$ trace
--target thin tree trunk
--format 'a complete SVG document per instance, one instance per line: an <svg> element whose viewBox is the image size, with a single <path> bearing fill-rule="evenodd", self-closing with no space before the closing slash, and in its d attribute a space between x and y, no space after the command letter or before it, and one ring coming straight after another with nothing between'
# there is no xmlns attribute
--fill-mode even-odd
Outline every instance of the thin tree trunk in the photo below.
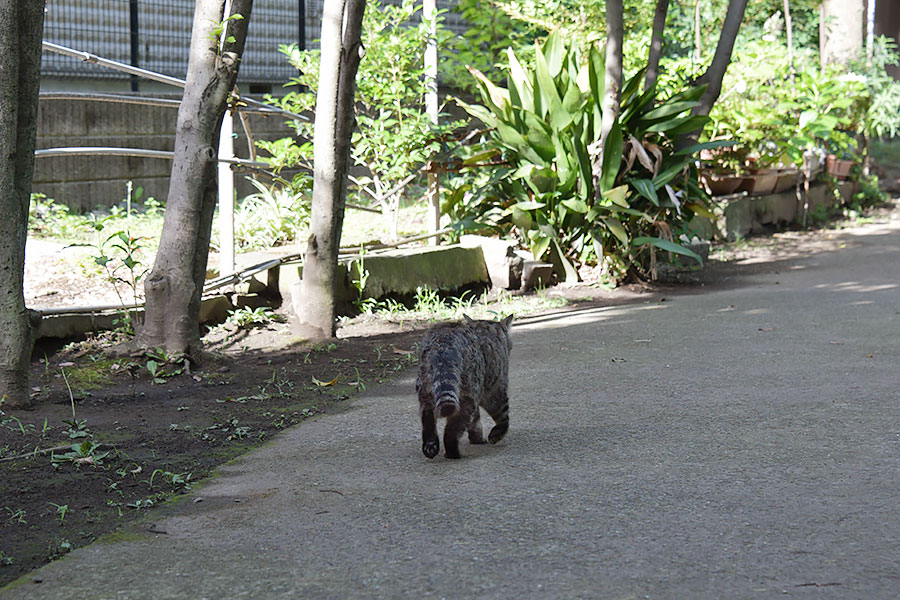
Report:
<svg viewBox="0 0 900 600"><path fill-rule="evenodd" d="M784 0L784 14L786 33L788 56L790 82L792 87L795 85L795 71L793 49L793 40L792 21L789 0Z"/></svg>
<svg viewBox="0 0 900 600"><path fill-rule="evenodd" d="M708 84L707 89L701 98L698 105L692 112L696 115L708 115L712 107L721 93L722 82L727 68L730 63L734 44L739 31L747 4L747 0L731 0L726 14L721 33L712 62L702 76L696 81L697 85Z"/></svg>
<svg viewBox="0 0 900 600"><path fill-rule="evenodd" d="M167 206L158 254L153 269L145 282L146 314L144 323L139 325L136 345L140 348L162 347L170 355L188 354L195 357L200 349L199 317L202 288L205 279L213 216L217 199L216 166L218 136L229 93L234 87L246 38L253 0L232 0L231 15L239 14L244 18L229 20L223 33L224 43L220 46L213 29L223 22L225 0L198 0L195 8L186 86L177 119L174 162L170 183Z"/></svg>
<svg viewBox="0 0 900 600"><path fill-rule="evenodd" d="M42 0L30 0L23 2L8 1L0 3L0 124L0 213L3 217L0 221L0 330L0 399L7 408L20 408L29 406L28 370L33 343L31 310L26 309L23 292L25 248L34 162L44 7Z"/></svg>
<svg viewBox="0 0 900 600"><path fill-rule="evenodd" d="M644 89L648 90L656 83L659 73L659 64L662 46L662 37L665 26L668 8L669 4L669 0L658 0L654 16L651 41L649 50L647 72L646 72Z"/></svg>
<svg viewBox="0 0 900 600"><path fill-rule="evenodd" d="M337 260L343 221L351 134L355 121L353 106L356 73L364 50L361 44L362 22L366 4L365 0L326 0L322 24L320 77L315 114L314 153L314 184L309 238L304 261L301 294L293 301L301 332L311 337L333 337L336 332L336 294L339 274Z"/></svg>
<svg viewBox="0 0 900 600"><path fill-rule="evenodd" d="M602 103L601 134L592 172L595 188L595 195L599 198L604 190L600 184L603 173L604 158L607 151L607 141L612 130L617 121L620 110L620 106L622 79L622 48L624 34L623 17L623 5L622 0L606 0L607 33L605 67L605 89Z"/></svg>

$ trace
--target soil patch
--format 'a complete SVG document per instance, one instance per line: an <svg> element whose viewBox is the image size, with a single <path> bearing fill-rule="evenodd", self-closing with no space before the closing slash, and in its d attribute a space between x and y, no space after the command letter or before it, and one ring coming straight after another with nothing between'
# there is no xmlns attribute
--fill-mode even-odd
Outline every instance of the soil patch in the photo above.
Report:
<svg viewBox="0 0 900 600"><path fill-rule="evenodd" d="M219 355L200 370L186 370L172 377L152 377L146 359L106 357L99 341L82 343L43 357L40 347L31 371L34 409L0 413L0 475L3 491L0 501L0 585L97 538L135 522L149 528L154 506L190 489L222 463L261 444L288 426L341 409L347 399L368 387L391 378L413 364L421 330L408 324L404 330L319 344L293 344L276 351L262 351L257 348L289 336L278 324L245 333L236 349Z"/></svg>

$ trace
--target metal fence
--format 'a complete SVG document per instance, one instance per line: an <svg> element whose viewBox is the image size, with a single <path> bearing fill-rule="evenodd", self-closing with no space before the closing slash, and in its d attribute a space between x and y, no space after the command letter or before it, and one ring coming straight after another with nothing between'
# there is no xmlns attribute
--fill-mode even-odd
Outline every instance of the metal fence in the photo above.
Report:
<svg viewBox="0 0 900 600"><path fill-rule="evenodd" d="M195 0L49 0L45 17L44 40L87 52L175 77L184 78L187 70L188 51ZM302 19L304 0L267 0L255 3L239 78L241 82L276 84L285 82L296 73L277 49L280 44L303 43L313 27L308 18ZM109 79L126 79L130 76L60 55L44 53L41 73L46 76ZM301 21L306 21L304 30L301 36ZM313 5L318 0L308 0Z"/></svg>

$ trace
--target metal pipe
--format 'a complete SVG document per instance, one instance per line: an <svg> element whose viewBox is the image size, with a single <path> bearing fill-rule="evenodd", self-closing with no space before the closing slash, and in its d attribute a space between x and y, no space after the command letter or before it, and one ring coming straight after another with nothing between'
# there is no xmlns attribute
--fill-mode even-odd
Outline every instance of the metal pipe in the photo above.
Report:
<svg viewBox="0 0 900 600"><path fill-rule="evenodd" d="M167 98L158 98L112 94L81 92L43 92L38 96L42 100L87 100L103 102L116 102L127 104L143 105L176 108L180 107L180 100Z"/></svg>
<svg viewBox="0 0 900 600"><path fill-rule="evenodd" d="M154 158L172 160L175 152L147 149L111 147L61 147L54 148L39 149L35 151L35 157L52 157L86 155L126 156L148 158ZM219 158L218 162L242 166L242 167L265 168L271 167L268 163L237 158Z"/></svg>
<svg viewBox="0 0 900 600"><path fill-rule="evenodd" d="M186 84L184 80L164 75L101 57L91 53L76 50L50 42L43 41L42 44L43 49L49 51L79 59L85 62L92 63L124 72L177 87L184 88Z"/></svg>
<svg viewBox="0 0 900 600"><path fill-rule="evenodd" d="M186 84L185 80L164 75L101 57L91 53L77 50L45 41L41 43L44 50L72 57L87 62L128 73L177 87L184 88ZM280 115L299 120L309 121L308 117L278 108L250 98L241 97L240 101L257 109L259 114L265 114Z"/></svg>

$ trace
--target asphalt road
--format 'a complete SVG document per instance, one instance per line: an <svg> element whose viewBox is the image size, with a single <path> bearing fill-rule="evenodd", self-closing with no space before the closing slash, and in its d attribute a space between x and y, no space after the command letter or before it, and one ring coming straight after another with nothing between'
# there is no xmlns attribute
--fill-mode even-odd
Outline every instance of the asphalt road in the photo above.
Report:
<svg viewBox="0 0 900 600"><path fill-rule="evenodd" d="M463 460L426 459L421 455L412 372L392 385L370 390L351 410L292 428L268 445L234 462L154 525L153 530L80 549L0 593L2 599L441 598L836 598L895 599L900 594L900 380L897 357L900 328L900 221L841 234L844 248L777 264L719 287L684 290L625 306L582 308L521 321L513 327L510 434L499 446L462 446Z"/></svg>

